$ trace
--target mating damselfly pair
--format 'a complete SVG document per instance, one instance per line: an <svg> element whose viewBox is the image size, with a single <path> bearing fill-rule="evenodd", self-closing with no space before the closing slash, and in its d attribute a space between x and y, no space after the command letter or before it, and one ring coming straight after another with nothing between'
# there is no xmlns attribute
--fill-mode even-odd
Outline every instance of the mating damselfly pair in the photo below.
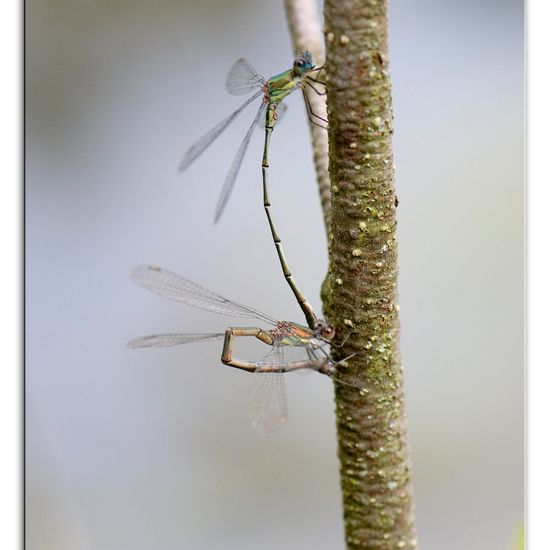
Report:
<svg viewBox="0 0 550 550"><path fill-rule="evenodd" d="M131 278L138 284L166 298L208 311L241 318L250 318L267 323L273 327L268 330L257 327L228 328L224 333L190 334L186 333L150 335L130 342L129 348L164 347L195 342L224 339L221 363L254 373L250 404L253 425L261 432L272 432L286 420L286 402L283 373L298 370L310 369L332 377L341 363L333 361L324 346L332 341L335 330L319 318L296 284L284 255L281 242L271 215L267 179L269 165L268 154L271 133L276 124L282 101L295 90L302 89L309 121L319 126L327 122L312 111L307 94L307 88L322 96L325 91L317 89L325 83L315 76L324 68L315 66L310 53L305 51L295 60L292 68L267 80L258 74L247 60L241 58L231 68L226 81L226 90L235 95L253 92L252 96L238 109L214 127L189 149L180 164L179 169L183 171L206 150L249 104L261 97L261 103L230 167L216 207L215 222L219 220L228 201L254 130L265 110L265 136L262 162L263 204L284 276L291 288L306 318L308 326L277 320L255 309L231 301L176 274L154 266L141 266L132 271ZM256 338L273 348L261 361L242 360L233 357L233 340L244 336Z"/></svg>

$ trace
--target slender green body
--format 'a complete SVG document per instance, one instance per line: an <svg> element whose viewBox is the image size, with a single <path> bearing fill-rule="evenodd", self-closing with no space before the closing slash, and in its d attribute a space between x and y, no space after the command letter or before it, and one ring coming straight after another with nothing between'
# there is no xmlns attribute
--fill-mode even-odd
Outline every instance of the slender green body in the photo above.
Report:
<svg viewBox="0 0 550 550"><path fill-rule="evenodd" d="M237 95L254 91L253 95L238 109L214 127L189 149L180 163L179 170L185 170L222 133L250 102L262 96L262 103L237 152L223 186L216 209L215 222L218 221L230 195L254 129L260 120L265 109L265 139L262 163L264 207L283 273L297 300L305 316L310 330L317 330L320 323L311 306L297 285L291 273L283 251L281 240L276 230L270 210L271 205L268 194L268 152L271 133L277 121L278 107L287 96L298 89L302 91L310 123L323 126L313 118L327 122L312 111L306 91L306 85L321 96L325 94L318 91L312 83L325 84L312 76L323 68L315 68L310 51L304 51L295 60L292 67L266 80L258 74L252 66L243 58L236 61L227 76L226 87L230 93Z"/></svg>
<svg viewBox="0 0 550 550"><path fill-rule="evenodd" d="M275 227L271 211L271 205L268 192L268 177L269 161L268 154L271 135L277 119L277 106L291 93L302 86L303 80L306 74L315 69L312 64L306 64L303 69L299 69L295 63L294 67L270 78L266 85L266 94L264 100L268 105L266 112L264 149L262 161L263 193L264 207L278 256L284 276L292 290L306 318L308 326L313 329L318 325L319 321L312 307L298 286L291 272L283 250L281 239Z"/></svg>

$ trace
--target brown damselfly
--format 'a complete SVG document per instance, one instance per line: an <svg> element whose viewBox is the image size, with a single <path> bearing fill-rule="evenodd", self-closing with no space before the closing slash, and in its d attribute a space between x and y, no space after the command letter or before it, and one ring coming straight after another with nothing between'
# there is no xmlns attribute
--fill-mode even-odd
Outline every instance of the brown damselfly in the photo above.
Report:
<svg viewBox="0 0 550 550"><path fill-rule="evenodd" d="M333 377L342 361L338 362L331 359L324 347L334 336L334 328L319 319L314 330L296 323L277 320L251 307L232 301L174 273L156 266L144 265L133 269L130 276L135 283L165 298L207 311L234 317L255 319L272 326L268 330L257 327L231 327L220 333L185 333L155 334L142 337L128 343L129 348L165 347L220 339L224 341L221 359L222 363L254 374L249 403L252 423L257 430L263 433L273 432L286 421L286 400L283 373L308 369ZM236 337L253 337L272 347L268 354L259 361L242 360L233 356L233 344Z"/></svg>

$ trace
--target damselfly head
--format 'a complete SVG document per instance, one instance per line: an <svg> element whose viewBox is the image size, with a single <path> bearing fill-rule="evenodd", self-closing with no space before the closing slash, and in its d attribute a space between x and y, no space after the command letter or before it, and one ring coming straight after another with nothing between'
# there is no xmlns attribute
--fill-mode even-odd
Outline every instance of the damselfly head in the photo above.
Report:
<svg viewBox="0 0 550 550"><path fill-rule="evenodd" d="M315 335L316 337L325 341L330 341L334 338L335 332L335 328L331 325L328 324L321 320L317 324L315 328Z"/></svg>
<svg viewBox="0 0 550 550"><path fill-rule="evenodd" d="M303 74L308 72L315 68L313 61L312 54L308 51L303 51L295 60L293 66L294 71L299 74Z"/></svg>

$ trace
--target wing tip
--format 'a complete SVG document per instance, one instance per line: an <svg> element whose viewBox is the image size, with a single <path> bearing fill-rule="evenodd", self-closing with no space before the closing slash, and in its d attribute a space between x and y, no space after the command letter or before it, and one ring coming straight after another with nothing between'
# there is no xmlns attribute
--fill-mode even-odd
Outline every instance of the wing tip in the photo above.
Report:
<svg viewBox="0 0 550 550"><path fill-rule="evenodd" d="M159 272L162 271L162 268L156 264L140 264L142 265L134 266L130 271L130 275L139 274L137 273L153 271Z"/></svg>
<svg viewBox="0 0 550 550"><path fill-rule="evenodd" d="M128 341L126 344L126 348L129 349L137 349L141 347L143 347L139 345L141 340L142 339L133 339L135 340Z"/></svg>
<svg viewBox="0 0 550 550"><path fill-rule="evenodd" d="M188 161L187 163L184 157L179 163L177 167L177 173L181 173L185 171L185 170L189 165Z"/></svg>
<svg viewBox="0 0 550 550"><path fill-rule="evenodd" d="M262 436L269 436L281 430L286 424L288 420L288 415L285 415L278 418L276 422L265 422L261 420L252 420L251 423L256 432Z"/></svg>

